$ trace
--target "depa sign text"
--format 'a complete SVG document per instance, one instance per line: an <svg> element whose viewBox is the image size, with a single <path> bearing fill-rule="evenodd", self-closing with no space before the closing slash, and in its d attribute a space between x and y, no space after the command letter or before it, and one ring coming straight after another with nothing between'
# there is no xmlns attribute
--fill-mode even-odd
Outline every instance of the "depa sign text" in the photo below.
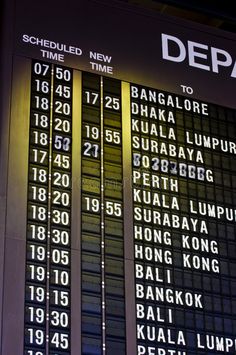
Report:
<svg viewBox="0 0 236 355"><path fill-rule="evenodd" d="M230 76L236 79L236 61L232 57L226 50L213 47L200 43L191 41L187 41L186 44L177 37L162 33L161 35L162 39L162 55L163 59L179 63L187 59L190 66L198 68L204 70L211 71L215 73L219 73L222 67L226 67L230 68Z"/></svg>

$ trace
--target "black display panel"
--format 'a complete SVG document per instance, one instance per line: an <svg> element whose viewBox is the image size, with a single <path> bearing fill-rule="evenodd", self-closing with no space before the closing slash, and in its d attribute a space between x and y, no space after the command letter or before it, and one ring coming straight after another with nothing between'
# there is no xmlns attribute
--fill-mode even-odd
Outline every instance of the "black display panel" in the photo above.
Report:
<svg viewBox="0 0 236 355"><path fill-rule="evenodd" d="M235 350L235 247L235 184L235 111L230 109L151 88L121 81L86 72L81 72L81 90L72 95L77 70L40 61L31 61L31 73L29 128L26 239L25 263L24 354L73 354L71 347L71 329L79 325L72 319L75 307L81 308L81 354L127 354L130 333L134 337L136 354L213 354L219 352L233 354ZM79 118L73 115L74 99L80 96L81 127L80 157L73 155L73 121ZM76 240L80 246L79 258L81 277L76 279L80 287L80 297L72 303L73 289L71 270L76 274L71 258ZM73 189L73 180L78 186L81 194L75 193L81 207L79 233L72 236L73 223L71 217ZM73 174L73 159L81 166L80 175ZM127 270L127 249L131 256L131 269ZM131 158L128 169L131 175L127 181L127 155ZM129 311L133 319L134 329L127 320ZM127 234L127 222L131 229ZM125 148L128 143L130 151Z"/></svg>

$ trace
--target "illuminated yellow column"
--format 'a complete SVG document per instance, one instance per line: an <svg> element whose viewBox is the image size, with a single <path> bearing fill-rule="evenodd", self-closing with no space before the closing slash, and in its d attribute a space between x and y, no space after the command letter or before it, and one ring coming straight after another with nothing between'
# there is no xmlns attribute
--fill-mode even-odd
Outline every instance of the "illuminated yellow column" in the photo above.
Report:
<svg viewBox="0 0 236 355"><path fill-rule="evenodd" d="M124 247L125 269L125 287L126 309L126 354L136 354L136 331L134 331L136 328L135 299L134 270L134 253L133 230L133 215L132 192L132 167L131 144L131 123L130 100L130 84L122 81L122 127L123 135L122 133L123 156L123 178L124 200Z"/></svg>

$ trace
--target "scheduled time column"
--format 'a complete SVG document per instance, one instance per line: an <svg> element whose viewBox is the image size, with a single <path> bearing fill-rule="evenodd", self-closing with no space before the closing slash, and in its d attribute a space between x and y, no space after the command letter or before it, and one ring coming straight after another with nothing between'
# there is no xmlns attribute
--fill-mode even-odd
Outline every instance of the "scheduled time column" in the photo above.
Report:
<svg viewBox="0 0 236 355"><path fill-rule="evenodd" d="M71 275L70 271L71 267L71 192L72 166L72 86L73 78L71 69L59 66L55 66L54 71L53 94L52 140L52 150L51 154L52 158L51 174L52 182L50 191L51 195L51 214L50 237L50 270L49 293L50 298L49 311L49 315L50 323L49 327L50 337L50 355L70 354L70 323Z"/></svg>
<svg viewBox="0 0 236 355"><path fill-rule="evenodd" d="M47 310L46 306L47 292L47 275L48 235L50 234L48 226L49 204L48 196L49 184L49 166L50 144L50 117L51 95L51 78L52 66L46 63L34 62L32 66L32 74L31 87L32 91L31 98L30 136L29 157L28 194L28 208L26 248L27 252L26 257L26 280L25 291L26 295L25 304L25 354L30 355L44 355L46 352L46 326Z"/></svg>

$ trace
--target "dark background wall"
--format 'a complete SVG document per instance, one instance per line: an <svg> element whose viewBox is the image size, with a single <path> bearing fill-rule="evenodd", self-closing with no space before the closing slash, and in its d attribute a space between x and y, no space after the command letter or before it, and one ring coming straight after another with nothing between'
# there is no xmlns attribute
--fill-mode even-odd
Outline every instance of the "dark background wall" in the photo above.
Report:
<svg viewBox="0 0 236 355"><path fill-rule="evenodd" d="M151 0L119 0L120 2L132 4L138 7L146 8L162 13L187 19L214 27L231 32L236 32L236 17L235 2L230 0L221 1L205 0L165 0L161 1Z"/></svg>

